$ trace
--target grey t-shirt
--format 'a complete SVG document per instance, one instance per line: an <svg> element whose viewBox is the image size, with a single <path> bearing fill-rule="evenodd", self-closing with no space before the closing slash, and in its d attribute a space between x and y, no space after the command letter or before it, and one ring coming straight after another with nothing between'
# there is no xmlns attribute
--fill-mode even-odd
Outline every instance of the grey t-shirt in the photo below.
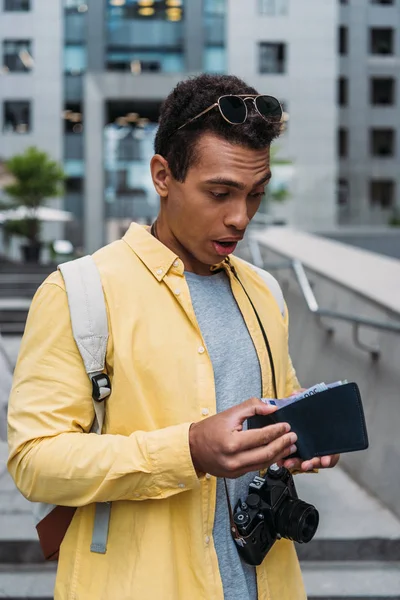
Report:
<svg viewBox="0 0 400 600"><path fill-rule="evenodd" d="M254 396L261 397L261 373L258 357L252 340L231 289L229 280L224 271L210 276L200 276L186 271L186 276L196 317L213 366L216 392L217 412L221 412ZM224 591L224 600L257 600L257 588L255 568L244 563L240 558L230 532L230 524L223 479L218 479L215 517L213 535ZM237 479L227 480L232 509L239 498L244 500L247 494L249 484L256 473L250 473Z"/></svg>

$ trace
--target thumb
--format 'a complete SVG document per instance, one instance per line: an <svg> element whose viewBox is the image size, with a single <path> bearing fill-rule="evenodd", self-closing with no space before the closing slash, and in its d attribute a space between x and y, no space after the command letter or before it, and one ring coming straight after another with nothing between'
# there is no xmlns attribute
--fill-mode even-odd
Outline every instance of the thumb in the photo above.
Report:
<svg viewBox="0 0 400 600"><path fill-rule="evenodd" d="M268 415L276 412L277 408L276 406L270 405L265 403L258 398L252 398L244 402L231 409L234 413L234 416L238 425L242 425L245 420L253 416L258 415Z"/></svg>

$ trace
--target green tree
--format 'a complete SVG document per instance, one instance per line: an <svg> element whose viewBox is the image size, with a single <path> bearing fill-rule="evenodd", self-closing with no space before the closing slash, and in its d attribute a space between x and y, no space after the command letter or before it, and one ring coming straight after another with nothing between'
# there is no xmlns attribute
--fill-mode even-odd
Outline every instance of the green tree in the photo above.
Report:
<svg viewBox="0 0 400 600"><path fill-rule="evenodd" d="M286 186L279 188L275 188L272 186L267 186L265 192L262 202L261 212L268 213L271 203L278 202L283 202L287 200L290 196L290 192ZM275 166L284 165L291 165L293 161L278 157L279 147L273 145L270 152L270 165L273 174Z"/></svg>
<svg viewBox="0 0 400 600"><path fill-rule="evenodd" d="M38 210L44 203L46 199L62 195L65 175L59 164L51 159L46 152L41 151L35 147L29 147L21 155L16 155L4 163L6 170L13 180L2 188L8 198L4 201L0 201L0 210L16 209L23 206L26 210L26 216L18 221L13 220L6 222L5 230L8 235L22 235L28 239L28 245L32 247L40 247L40 234L41 224L38 215Z"/></svg>

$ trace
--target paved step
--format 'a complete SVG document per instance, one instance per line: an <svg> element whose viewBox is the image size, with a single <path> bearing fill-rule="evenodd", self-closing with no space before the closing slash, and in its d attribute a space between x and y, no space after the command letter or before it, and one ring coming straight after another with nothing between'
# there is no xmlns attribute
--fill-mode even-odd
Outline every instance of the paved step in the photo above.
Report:
<svg viewBox="0 0 400 600"><path fill-rule="evenodd" d="M400 563L332 563L324 564L308 562L302 565L303 576L307 592L308 600L400 600ZM55 566L50 563L38 566L30 566L12 565L0 567L0 597L15 599L25 599L46 600L51 598L55 580Z"/></svg>
<svg viewBox="0 0 400 600"><path fill-rule="evenodd" d="M395 600L400 600L400 563L396 562L388 563L367 562L357 563L340 562L330 563L308 562L302 564L303 576L309 600Z"/></svg>
<svg viewBox="0 0 400 600"><path fill-rule="evenodd" d="M316 506L320 514L320 524L315 537L309 544L297 545L298 553L301 560L335 561L339 560L372 561L400 561L400 520L389 510L351 479L342 468L337 468L330 470L322 470L317 474L302 474L294 477L299 498Z"/></svg>
<svg viewBox="0 0 400 600"><path fill-rule="evenodd" d="M8 598L14 600L51 600L53 597L53 593L56 571L56 567L52 564L44 564L46 565L28 567L18 565L0 566L0 598Z"/></svg>

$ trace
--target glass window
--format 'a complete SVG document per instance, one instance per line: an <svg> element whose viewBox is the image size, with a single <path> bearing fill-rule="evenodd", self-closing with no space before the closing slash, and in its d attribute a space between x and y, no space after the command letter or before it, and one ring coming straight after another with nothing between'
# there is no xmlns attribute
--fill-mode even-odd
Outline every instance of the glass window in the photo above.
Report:
<svg viewBox="0 0 400 600"><path fill-rule="evenodd" d="M74 11L74 12L65 14L64 19L65 43L68 45L81 44L85 44L87 39L86 22L86 14Z"/></svg>
<svg viewBox="0 0 400 600"><path fill-rule="evenodd" d="M338 155L341 159L348 156L348 130L345 128L339 128L338 133Z"/></svg>
<svg viewBox="0 0 400 600"><path fill-rule="evenodd" d="M226 69L226 51L224 47L220 46L213 47L209 46L204 48L204 71L208 73L224 73Z"/></svg>
<svg viewBox="0 0 400 600"><path fill-rule="evenodd" d="M371 78L371 104L376 105L394 105L395 101L395 80L392 78Z"/></svg>
<svg viewBox="0 0 400 600"><path fill-rule="evenodd" d="M392 55L394 50L394 30L391 28L370 28L370 53L376 55Z"/></svg>
<svg viewBox="0 0 400 600"><path fill-rule="evenodd" d="M349 202L349 185L347 180L343 178L340 178L337 183L337 204L340 206L347 206Z"/></svg>
<svg viewBox="0 0 400 600"><path fill-rule="evenodd" d="M30 0L4 0L4 11L17 12L25 12L30 10Z"/></svg>
<svg viewBox="0 0 400 600"><path fill-rule="evenodd" d="M261 42L259 45L259 72L261 73L280 74L286 72L286 44L280 43Z"/></svg>
<svg viewBox="0 0 400 600"><path fill-rule="evenodd" d="M75 45L66 45L64 49L64 63L65 73L71 75L79 75L86 71L87 63L87 52L86 47L82 45L77 44Z"/></svg>
<svg viewBox="0 0 400 600"><path fill-rule="evenodd" d="M183 28L184 10L184 0L123 0L107 0L107 68L111 70L129 71L133 73L150 72L184 72L184 32Z"/></svg>
<svg viewBox="0 0 400 600"><path fill-rule="evenodd" d="M348 27L344 26L340 26L339 29L339 46L338 50L340 55L346 55L348 52Z"/></svg>
<svg viewBox="0 0 400 600"><path fill-rule="evenodd" d="M142 51L144 52L127 51L129 52L108 52L107 69L114 71L129 71L134 74L138 75L142 73L161 72L172 73L184 71L184 57L182 53Z"/></svg>
<svg viewBox="0 0 400 600"><path fill-rule="evenodd" d="M64 7L67 13L71 13L76 12L83 13L87 12L88 8L88 6L84 0L64 0Z"/></svg>
<svg viewBox="0 0 400 600"><path fill-rule="evenodd" d="M344 77L340 77L338 80L338 102L339 106L346 106L348 103L348 79Z"/></svg>
<svg viewBox="0 0 400 600"><path fill-rule="evenodd" d="M394 156L395 152L395 130L391 129L372 129L370 132L370 147L372 156L385 157L389 157Z"/></svg>
<svg viewBox="0 0 400 600"><path fill-rule="evenodd" d="M5 71L16 72L27 72L32 70L34 62L32 55L32 42L28 40L3 40L3 67Z"/></svg>
<svg viewBox="0 0 400 600"><path fill-rule="evenodd" d="M379 206L382 208L390 208L394 206L395 192L395 182L392 180L370 180L370 202L371 206Z"/></svg>
<svg viewBox="0 0 400 600"><path fill-rule="evenodd" d="M259 12L261 15L276 16L286 16L289 11L289 0L259 0Z"/></svg>
<svg viewBox="0 0 400 600"><path fill-rule="evenodd" d="M9 100L4 102L3 111L3 131L6 133L11 133L25 134L31 132L31 105L30 101L23 101L19 100L17 101Z"/></svg>
<svg viewBox="0 0 400 600"><path fill-rule="evenodd" d="M394 0L371 0L372 5L373 4L384 5L390 5L394 4Z"/></svg>

